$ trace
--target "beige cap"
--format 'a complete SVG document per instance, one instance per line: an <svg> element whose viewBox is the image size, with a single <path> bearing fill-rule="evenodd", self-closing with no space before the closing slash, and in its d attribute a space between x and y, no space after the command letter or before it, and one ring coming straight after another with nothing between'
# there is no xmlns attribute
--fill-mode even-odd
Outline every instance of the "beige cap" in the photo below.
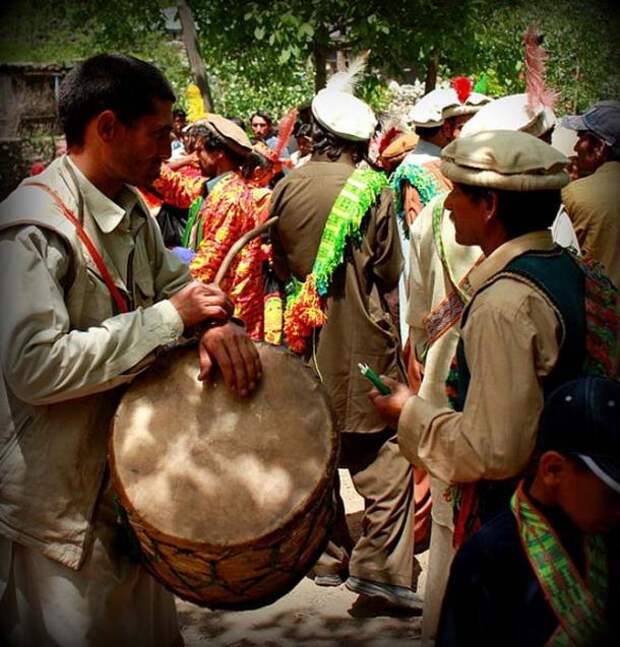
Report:
<svg viewBox="0 0 620 647"><path fill-rule="evenodd" d="M419 140L419 136L413 133L403 133L394 139L383 151L380 156L384 159L390 161L394 161L404 157L405 155L415 147Z"/></svg>
<svg viewBox="0 0 620 647"><path fill-rule="evenodd" d="M365 141L371 138L377 125L377 120L372 110L366 103L349 93L326 88L319 91L312 101L311 108L313 116L326 129L345 140L358 141Z"/></svg>
<svg viewBox="0 0 620 647"><path fill-rule="evenodd" d="M513 191L531 191L560 189L568 183L569 178L565 170L568 161L566 157L549 145L535 137L524 132L505 130L494 130L458 138L452 142L442 150L441 172L451 181L464 184Z"/></svg>
<svg viewBox="0 0 620 647"><path fill-rule="evenodd" d="M206 118L195 123L203 124L224 141L227 146L237 154L244 156L252 151L252 145L247 135L243 129L233 122L217 114L210 113Z"/></svg>
<svg viewBox="0 0 620 647"><path fill-rule="evenodd" d="M529 107L527 94L516 94L502 97L482 107L462 128L461 136L468 136L480 132L501 129L520 131L539 137L552 128L556 121L555 113L549 108L541 105L533 109Z"/></svg>

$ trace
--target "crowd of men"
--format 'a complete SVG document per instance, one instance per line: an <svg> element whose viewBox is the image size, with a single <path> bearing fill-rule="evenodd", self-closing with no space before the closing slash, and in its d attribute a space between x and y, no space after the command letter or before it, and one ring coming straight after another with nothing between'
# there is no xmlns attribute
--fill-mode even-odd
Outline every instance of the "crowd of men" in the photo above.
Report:
<svg viewBox="0 0 620 647"><path fill-rule="evenodd" d="M107 431L122 389L163 349L194 334L202 380L218 368L230 390L247 397L260 382L262 369L255 341L285 346L312 368L328 394L341 435L340 467L348 470L364 504L361 537L350 537L338 483L333 486L337 515L328 545L311 572L317 586L339 586L422 616L422 642L429 645L611 645L619 630L620 386L618 379L620 299L620 101L602 99L582 114L558 120L544 91L491 99L461 77L449 88L432 90L411 108L411 127L379 121L369 106L354 95L354 79L340 73L303 108L290 110L277 127L263 110L250 116L251 139L240 120L210 113L189 125L165 76L152 65L128 56L101 54L73 67L60 88L59 111L68 149L35 178L27 178L0 206L0 297L5 306L0 323L0 634L7 645L182 645L173 596L121 550L106 455ZM218 285L214 278L234 243L271 219L271 226L240 249ZM415 552L430 548L425 592L417 592ZM559 129L576 133L572 159L550 144ZM357 365L369 364L388 388L372 387Z"/></svg>

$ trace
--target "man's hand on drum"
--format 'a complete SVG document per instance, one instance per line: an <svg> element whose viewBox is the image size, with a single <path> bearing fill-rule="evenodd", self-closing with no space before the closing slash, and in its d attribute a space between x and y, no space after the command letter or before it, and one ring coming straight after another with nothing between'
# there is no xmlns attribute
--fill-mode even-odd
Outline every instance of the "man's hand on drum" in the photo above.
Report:
<svg viewBox="0 0 620 647"><path fill-rule="evenodd" d="M177 310L187 330L200 323L209 320L223 323L229 320L234 311L234 305L228 296L216 284L208 284L195 280L190 283L173 295L170 300Z"/></svg>
<svg viewBox="0 0 620 647"><path fill-rule="evenodd" d="M382 375L381 380L390 388L391 393L385 396L381 395L379 391L375 388L370 391L369 396L378 412L381 416L393 429L397 429L400 414L408 399L415 394L409 387L391 378Z"/></svg>
<svg viewBox="0 0 620 647"><path fill-rule="evenodd" d="M199 346L200 369L199 380L205 380L210 373L215 361L222 372L224 381L227 387L242 396L248 395L257 385L262 376L262 367L258 352L253 342L241 326L232 321L223 325L210 328L203 332Z"/></svg>

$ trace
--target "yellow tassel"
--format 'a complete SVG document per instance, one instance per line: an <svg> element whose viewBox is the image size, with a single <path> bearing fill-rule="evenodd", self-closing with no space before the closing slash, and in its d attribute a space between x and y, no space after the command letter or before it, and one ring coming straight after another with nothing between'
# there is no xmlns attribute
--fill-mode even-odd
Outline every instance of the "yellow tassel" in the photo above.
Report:
<svg viewBox="0 0 620 647"><path fill-rule="evenodd" d="M193 84L189 84L186 90L187 118L189 124L199 119L205 118L207 114L205 110L203 98L197 85Z"/></svg>

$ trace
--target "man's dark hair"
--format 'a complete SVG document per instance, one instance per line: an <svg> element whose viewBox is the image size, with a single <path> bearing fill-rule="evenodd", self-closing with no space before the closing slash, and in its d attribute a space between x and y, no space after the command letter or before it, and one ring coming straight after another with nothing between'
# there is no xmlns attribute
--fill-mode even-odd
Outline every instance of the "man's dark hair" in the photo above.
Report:
<svg viewBox="0 0 620 647"><path fill-rule="evenodd" d="M307 123L297 123L295 127L294 135L296 138L305 137L311 138L312 134L312 128L311 124Z"/></svg>
<svg viewBox="0 0 620 647"><path fill-rule="evenodd" d="M336 161L346 152L350 153L355 163L365 160L368 161L368 141L352 141L341 138L336 135L322 126L317 120L313 118L311 136L313 143L313 152L325 155L332 161Z"/></svg>
<svg viewBox="0 0 620 647"><path fill-rule="evenodd" d="M172 114L173 118L180 117L186 118L187 115L185 110L181 109L182 108L178 108L173 110Z"/></svg>
<svg viewBox="0 0 620 647"><path fill-rule="evenodd" d="M469 197L476 201L489 199L492 191L498 195L497 216L510 239L532 232L547 229L552 225L561 204L561 190L521 191L501 190L462 184L461 188Z"/></svg>
<svg viewBox="0 0 620 647"><path fill-rule="evenodd" d="M267 122L268 126L271 127L272 125L272 120L269 114L261 110L258 110L253 113L250 118L250 124L252 123L253 119L257 116L263 119Z"/></svg>
<svg viewBox="0 0 620 647"><path fill-rule="evenodd" d="M130 126L138 119L153 112L153 99L175 102L176 98L170 84L160 70L148 63L134 57L117 54L101 54L92 57L75 66L67 75L60 86L59 107L59 115L65 134L68 146L83 145L86 125L93 117L106 110L112 110L123 124Z"/></svg>
<svg viewBox="0 0 620 647"><path fill-rule="evenodd" d="M425 139L429 139L433 137L439 133L442 127L443 126L427 127L415 126L415 132L420 138Z"/></svg>
<svg viewBox="0 0 620 647"><path fill-rule="evenodd" d="M200 141L206 150L212 151L223 150L239 170L242 176L246 179L250 177L255 169L261 165L261 157L259 154L252 152L245 156L239 154L228 146L224 140L206 126L202 125L196 125L191 128L190 133L195 138L196 142Z"/></svg>

